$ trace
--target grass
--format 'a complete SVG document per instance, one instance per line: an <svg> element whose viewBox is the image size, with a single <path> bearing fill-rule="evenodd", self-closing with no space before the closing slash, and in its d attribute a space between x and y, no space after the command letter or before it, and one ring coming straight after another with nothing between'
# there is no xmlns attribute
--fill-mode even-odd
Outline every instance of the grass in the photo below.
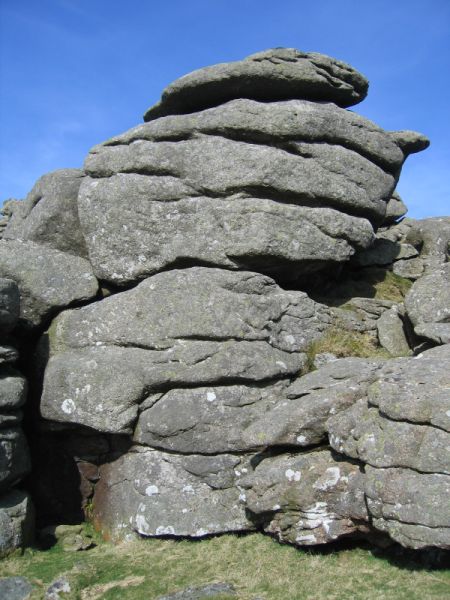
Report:
<svg viewBox="0 0 450 600"><path fill-rule="evenodd" d="M144 539L118 545L101 543L95 548L86 552L73 553L65 552L57 545L46 551L28 550L21 556L13 556L0 562L0 576L22 575L29 578L37 587L31 600L42 598L44 590L57 577L65 573L71 584L72 592L63 596L66 600L153 600L161 595L174 592L187 587L222 581L234 584L240 600L254 600L258 598L266 600L419 600L450 597L450 571L428 569L412 560L410 556L401 558L360 547L320 553L316 550L300 550L280 543L260 533L243 536L226 535L201 541Z"/></svg>
<svg viewBox="0 0 450 600"><path fill-rule="evenodd" d="M307 353L309 366L313 365L315 356L320 353L330 352L340 358L353 356L367 358L391 358L390 353L379 345L374 337L367 332L348 331L337 327L330 327L321 338L311 344Z"/></svg>

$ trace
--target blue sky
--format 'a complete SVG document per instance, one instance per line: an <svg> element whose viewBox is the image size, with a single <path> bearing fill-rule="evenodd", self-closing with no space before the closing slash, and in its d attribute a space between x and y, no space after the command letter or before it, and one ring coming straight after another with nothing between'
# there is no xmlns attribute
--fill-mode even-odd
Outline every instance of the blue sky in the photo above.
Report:
<svg viewBox="0 0 450 600"><path fill-rule="evenodd" d="M42 173L60 168L81 166L90 147L141 122L144 111L158 100L163 87L176 78L197 68L219 62L237 60L257 51L276 46L296 47L302 50L322 52L348 62L370 79L369 96L355 110L387 129L415 129L429 136L432 143L428 150L409 158L404 168L398 189L410 210L409 215L417 218L450 213L450 121L449 108L450 84L450 0L318 0L310 2L299 0L94 0L0 0L0 189L1 199L24 196Z"/></svg>

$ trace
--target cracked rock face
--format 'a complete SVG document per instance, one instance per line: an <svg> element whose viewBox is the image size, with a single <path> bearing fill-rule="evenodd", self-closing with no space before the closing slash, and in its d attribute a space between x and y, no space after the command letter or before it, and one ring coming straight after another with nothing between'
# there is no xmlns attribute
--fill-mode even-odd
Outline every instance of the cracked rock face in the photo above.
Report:
<svg viewBox="0 0 450 600"><path fill-rule="evenodd" d="M3 233L3 239L30 241L64 252L85 258L87 257L85 242L80 229L77 206L78 193L84 172L78 169L62 169L45 175L39 179L24 201L14 211Z"/></svg>
<svg viewBox="0 0 450 600"><path fill-rule="evenodd" d="M427 273L414 283L405 300L405 306L414 327L415 334L441 344L450 344L450 263L444 263L439 267Z"/></svg>
<svg viewBox="0 0 450 600"><path fill-rule="evenodd" d="M45 325L49 318L59 310L74 303L91 299L95 296L98 288L98 283L87 260L29 241L9 240L0 240L0 276L15 280L19 288L20 294L20 311L19 324L26 329L35 329Z"/></svg>
<svg viewBox="0 0 450 600"><path fill-rule="evenodd" d="M366 464L364 488L374 526L405 546L419 548L435 545L445 548L450 547L450 514L448 500L450 480L450 412L449 375L450 345L445 345L428 351L417 357L387 361L377 374L376 381L367 388L366 395L348 409L330 417L327 423L331 445L336 451Z"/></svg>
<svg viewBox="0 0 450 600"><path fill-rule="evenodd" d="M267 277L250 272L234 272L202 267L163 273L147 279L132 290L118 294L82 309L64 312L54 321L50 335L52 356L46 370L41 409L45 417L56 421L81 424L110 433L130 433L141 403L149 405L148 411L159 412L160 407L150 408L155 399L146 399L149 394L173 388L240 383L250 384L295 376L305 367L307 347L327 328L330 321L326 307L316 303L301 292L285 292Z"/></svg>
<svg viewBox="0 0 450 600"><path fill-rule="evenodd" d="M277 535L280 540L300 545L312 545L329 542L346 535L353 534L358 530L359 521L363 530L368 517L361 485L363 476L358 465L339 459L327 450L323 450L303 455L291 455L287 454L263 460L242 483L244 488L248 487L247 504L250 512L256 515L264 516L266 531Z"/></svg>
<svg viewBox="0 0 450 600"><path fill-rule="evenodd" d="M321 104L300 100L266 103L237 99L220 106L192 114L168 116L135 128L94 148L84 164L88 176L82 184L79 197L79 216L97 277L122 285L176 265L207 264L234 269L251 268L287 278L321 268L329 263L347 261L358 248L366 248L373 240L372 224L383 220L387 203L394 188L403 162L408 153L427 146L425 138L410 132L385 132L370 121L330 103Z"/></svg>
<svg viewBox="0 0 450 600"><path fill-rule="evenodd" d="M254 54L240 61L209 66L190 73L171 83L163 92L161 102L147 111L144 117L145 121L169 114L184 112L192 112L222 103L233 98L248 98L265 101L299 98L319 101L330 100L341 106L350 106L363 100L367 93L368 81L348 64L319 53L305 53L292 48L275 48Z"/></svg>
<svg viewBox="0 0 450 600"><path fill-rule="evenodd" d="M165 89L160 103L146 112L144 123L91 149L83 169L60 170L42 177L24 201L8 202L0 230L0 342L0 519L7 536L0 535L0 549L22 544L17 532L31 515L29 498L12 488L29 471L29 455L21 428L27 384L11 363L30 363L32 394L40 396L41 419L34 434L35 494L45 518L79 518L83 511L106 536L117 541L134 535L200 537L231 531L264 531L296 546L324 544L346 536L385 536L410 548L450 548L448 501L450 470L449 443L448 218L400 221L407 209L394 190L406 157L429 146L426 137L411 131L386 131L348 109L366 96L368 81L349 65L323 55L277 48L235 62L204 68L180 78ZM13 337L16 330L23 344L41 336L36 352L20 357ZM389 272L417 279L403 303L409 284Z"/></svg>

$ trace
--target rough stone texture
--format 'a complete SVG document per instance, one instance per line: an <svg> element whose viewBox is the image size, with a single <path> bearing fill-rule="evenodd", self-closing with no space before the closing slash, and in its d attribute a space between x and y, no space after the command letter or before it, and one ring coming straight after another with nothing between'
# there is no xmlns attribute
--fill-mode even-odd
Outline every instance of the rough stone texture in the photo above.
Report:
<svg viewBox="0 0 450 600"><path fill-rule="evenodd" d="M450 263L446 263L435 269L429 270L427 274L415 281L405 299L405 305L407 313L414 326L414 330L417 335L434 341L438 343L446 344L450 343Z"/></svg>
<svg viewBox="0 0 450 600"><path fill-rule="evenodd" d="M168 535L198 537L221 532L250 530L254 528L253 524L247 519L241 493L238 487L241 476L250 468L249 462L245 457L222 454L216 456L184 455L169 454L149 449L137 449L100 468L100 480L96 487L93 503L94 509L94 520L98 522L106 535L112 538L121 537L130 530L145 536L161 536Z"/></svg>
<svg viewBox="0 0 450 600"><path fill-rule="evenodd" d="M160 103L149 109L144 116L145 121L171 114L192 112L220 104L235 98L250 98L266 102L270 101L296 98L320 101L331 101L341 106L350 106L363 100L367 93L368 81L348 64L319 53L305 53L292 48L274 48L248 56L244 60L210 66L192 72L171 83L163 92Z"/></svg>
<svg viewBox="0 0 450 600"><path fill-rule="evenodd" d="M77 205L78 192L83 176L83 171L76 169L65 169L48 173L39 179L19 208L14 211L3 233L3 239L12 240L31 241L58 250L79 256L88 257L84 239L81 233Z"/></svg>
<svg viewBox="0 0 450 600"><path fill-rule="evenodd" d="M98 277L122 285L179 264L206 264L234 268L249 268L271 273L296 274L318 269L329 263L347 261L356 249L368 247L374 238L369 219L376 223L383 219L389 199L407 152L400 134L385 132L373 123L331 104L321 104L297 100L269 104L240 99L199 113L167 117L133 129L94 148L84 164L88 175L80 188L79 213L91 260Z"/></svg>
<svg viewBox="0 0 450 600"><path fill-rule="evenodd" d="M376 407L368 406L364 400L360 400L353 407L331 419L328 424L332 446L337 450L347 456L359 459L363 462L379 468L390 467L405 467L424 472L450 473L449 464L450 452L447 448L449 437L448 432L433 427L400 421L392 421L381 415Z"/></svg>
<svg viewBox="0 0 450 600"><path fill-rule="evenodd" d="M368 517L362 487L362 474L359 466L336 458L327 449L308 454L294 455L286 454L263 460L255 469L253 473L243 480L242 485L246 489L246 503L250 512L265 519L265 531L276 534L278 539L298 545L313 545L329 542L343 536L356 533L360 524L364 527Z"/></svg>
<svg viewBox="0 0 450 600"><path fill-rule="evenodd" d="M47 589L44 596L44 600L63 600L65 594L69 593L72 591L70 583L66 576L61 576L54 580L51 584ZM62 593L64 596L61 596Z"/></svg>
<svg viewBox="0 0 450 600"><path fill-rule="evenodd" d="M450 250L450 217L435 217L412 222L406 236L406 241L421 248L421 256L424 260L426 273L440 267L449 260Z"/></svg>
<svg viewBox="0 0 450 600"><path fill-rule="evenodd" d="M284 392L285 400L276 402L274 406L268 406L262 415L252 421L247 427L244 433L245 439L250 447L292 446L303 447L320 443L326 441L326 422L329 416L349 407L359 398L375 376L376 371L381 367L382 361L354 358L347 358L330 362L319 369L295 380Z"/></svg>
<svg viewBox="0 0 450 600"><path fill-rule="evenodd" d="M168 390L177 387L246 383L283 378L298 374L306 364L306 349L328 327L329 317L326 308L314 302L303 292L285 292L267 277L247 272L233 272L216 269L193 268L162 273L144 281L132 290L115 295L88 307L63 313L55 320L50 333L52 357L47 365L41 407L43 417L58 421L87 425L101 431L130 433L130 427L137 416L138 406L149 393Z"/></svg>
<svg viewBox="0 0 450 600"><path fill-rule="evenodd" d="M155 403L149 408L141 410L134 437L138 443L176 452L187 453L216 454L222 452L239 452L252 450L261 447L261 441L253 438L248 432L255 422L259 422L265 414L284 399L286 384L282 382L274 385L253 387L241 385L187 388L172 390L163 395L156 395L150 400Z"/></svg>
<svg viewBox="0 0 450 600"><path fill-rule="evenodd" d="M408 343L404 328L403 320L399 314L398 307L393 307L389 310L384 312L377 321L377 328L379 343L393 356L406 356L412 353Z"/></svg>
<svg viewBox="0 0 450 600"><path fill-rule="evenodd" d="M0 213L3 216L0 220L0 240L3 236L4 231L8 225L13 215L17 210L19 215L23 207L23 201L16 199L11 198L4 201Z"/></svg>
<svg viewBox="0 0 450 600"><path fill-rule="evenodd" d="M41 177L24 202L8 202L0 228L0 278L0 289L0 489L6 493L0 506L0 555L23 544L33 518L27 497L11 488L28 472L29 459L20 425L26 389L24 379L8 365L25 349L22 358L36 376L30 387L37 396L42 382L41 420L33 434L36 471L32 482L42 525L79 520L84 510L104 534L115 540L141 535L202 537L223 532L263 530L296 545L324 544L344 536L387 534L407 547L449 547L450 414L449 397L449 263L450 219L402 220L407 209L394 191L406 156L428 147L427 138L411 131L388 132L345 108L364 98L368 82L350 67L326 56L276 48L237 62L200 69L166 88L161 103L146 113L146 122L91 149L84 170L61 170ZM335 354L387 350L392 354L410 354L403 323L414 347L444 344L417 357L386 360L354 357L339 359L318 344L341 330L343 350L332 348ZM416 279L405 305L377 297L389 288L376 283L389 269ZM83 548L91 544L76 527L67 534L71 548ZM65 581L60 578L47 592L58 596ZM31 344L47 324L34 357ZM298 287L324 298L325 305L314 301Z"/></svg>
<svg viewBox="0 0 450 600"><path fill-rule="evenodd" d="M98 284L88 261L82 258L70 255L29 241L25 242L14 240L9 241L1 240L0 245L0 276L15 280L20 290L20 316L19 323L26 328L39 327L55 312L76 302L87 300L95 296L97 292Z"/></svg>
<svg viewBox="0 0 450 600"><path fill-rule="evenodd" d="M343 110L332 103L318 103L301 100L265 103L244 99L238 99L214 108L186 115L171 116L134 127L126 132L114 137L93 149L95 151L105 146L128 145L138 141L179 141L201 135L213 135L232 140L265 144L271 146L280 146L295 152L295 142L315 143L319 140L330 145L338 144L367 158L392 174L402 165L405 155L405 149L399 142L399 132L385 131L373 122L351 111Z"/></svg>
<svg viewBox="0 0 450 600"><path fill-rule="evenodd" d="M334 307L330 309L334 324L339 328L349 331L368 332L377 330L377 323L379 318L387 311L391 309L396 304L392 301L375 298L353 297L346 304L346 309L342 308Z"/></svg>
<svg viewBox="0 0 450 600"><path fill-rule="evenodd" d="M23 376L17 371L11 368L3 368L0 372L0 423L1 421L1 415L18 409L23 406L26 398L27 384Z"/></svg>
<svg viewBox="0 0 450 600"><path fill-rule="evenodd" d="M0 558L6 556L15 550L29 544L32 540L33 530L34 510L29 496L23 492L18 490L14 490L0 497Z"/></svg>
<svg viewBox="0 0 450 600"><path fill-rule="evenodd" d="M389 200L387 204L385 218L382 224L387 225L392 224L396 222L407 213L408 209L397 192L394 192L392 196Z"/></svg>
<svg viewBox="0 0 450 600"><path fill-rule="evenodd" d="M20 307L20 293L17 284L12 279L0 279L0 333L3 334L9 333L15 326L19 317Z"/></svg>
<svg viewBox="0 0 450 600"><path fill-rule="evenodd" d="M401 468L379 469L367 467L366 471L365 492L369 511L372 517L373 525L381 531L388 533L390 537L404 546L416 549L424 548L433 546L446 549L450 548L450 505L448 501L450 494L450 477L438 474L425 474Z"/></svg>
<svg viewBox="0 0 450 600"><path fill-rule="evenodd" d="M423 259L419 257L409 259L401 260L396 261L393 265L393 271L395 275L413 280L420 278L424 272L424 263Z"/></svg>
<svg viewBox="0 0 450 600"><path fill-rule="evenodd" d="M29 581L24 577L16 576L18 577L8 577L0 579L0 597L4 600L28 600L33 590L33 587Z"/></svg>
<svg viewBox="0 0 450 600"><path fill-rule="evenodd" d="M374 518L373 525L407 547L417 548L432 545L450 548L450 516L448 502L448 488L450 480L450 417L449 374L450 346L446 345L425 352L417 357L387 361L377 374L377 381L367 388L366 396L349 408L330 418L327 423L331 445L338 452L368 464L365 487L369 511Z"/></svg>
<svg viewBox="0 0 450 600"><path fill-rule="evenodd" d="M96 545L92 538L92 535L84 531L83 525L59 525L55 526L47 526L39 531L39 537L45 546L51 546L58 541L63 551L70 552L84 551L90 549Z"/></svg>

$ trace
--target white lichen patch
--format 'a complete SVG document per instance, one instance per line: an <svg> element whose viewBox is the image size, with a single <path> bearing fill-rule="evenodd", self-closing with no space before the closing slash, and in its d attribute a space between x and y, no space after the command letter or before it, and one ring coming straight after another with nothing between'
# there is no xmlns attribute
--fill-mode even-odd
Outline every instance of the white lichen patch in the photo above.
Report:
<svg viewBox="0 0 450 600"><path fill-rule="evenodd" d="M155 533L157 535L174 535L175 533L175 529L171 526L158 526Z"/></svg>
<svg viewBox="0 0 450 600"><path fill-rule="evenodd" d="M135 519L136 525L136 529L137 529L139 533L148 533L150 527L144 515L138 514Z"/></svg>
<svg viewBox="0 0 450 600"><path fill-rule="evenodd" d="M282 361L276 361L276 364L282 368L282 369L287 370L287 365Z"/></svg>
<svg viewBox="0 0 450 600"><path fill-rule="evenodd" d="M216 394L212 391L208 391L207 394L207 401L210 402L214 402L212 401L216 400Z"/></svg>
<svg viewBox="0 0 450 600"><path fill-rule="evenodd" d="M339 467L328 467L325 472L316 482L313 486L316 489L324 491L329 489L335 486L339 482L341 475Z"/></svg>
<svg viewBox="0 0 450 600"><path fill-rule="evenodd" d="M301 478L301 472L299 471L295 471L291 469L287 469L285 472L285 477L289 480L287 481L293 482L291 481L299 482Z"/></svg>
<svg viewBox="0 0 450 600"><path fill-rule="evenodd" d="M155 485L148 485L145 490L145 494L148 496L152 496L158 494L159 492L159 488Z"/></svg>
<svg viewBox="0 0 450 600"><path fill-rule="evenodd" d="M76 406L74 402L71 398L67 398L62 402L61 407L62 411L66 414L70 415L71 414L76 410Z"/></svg>
<svg viewBox="0 0 450 600"><path fill-rule="evenodd" d="M307 535L300 535L296 536L295 541L300 544L312 544L316 543L316 539L315 535L309 534L305 534Z"/></svg>
<svg viewBox="0 0 450 600"><path fill-rule="evenodd" d="M307 440L307 438L303 435L298 435L296 439L298 443L302 444L306 442Z"/></svg>
<svg viewBox="0 0 450 600"><path fill-rule="evenodd" d="M185 493L189 493L194 494L195 492L195 491L192 485L188 484L188 485L183 486L182 491Z"/></svg>

